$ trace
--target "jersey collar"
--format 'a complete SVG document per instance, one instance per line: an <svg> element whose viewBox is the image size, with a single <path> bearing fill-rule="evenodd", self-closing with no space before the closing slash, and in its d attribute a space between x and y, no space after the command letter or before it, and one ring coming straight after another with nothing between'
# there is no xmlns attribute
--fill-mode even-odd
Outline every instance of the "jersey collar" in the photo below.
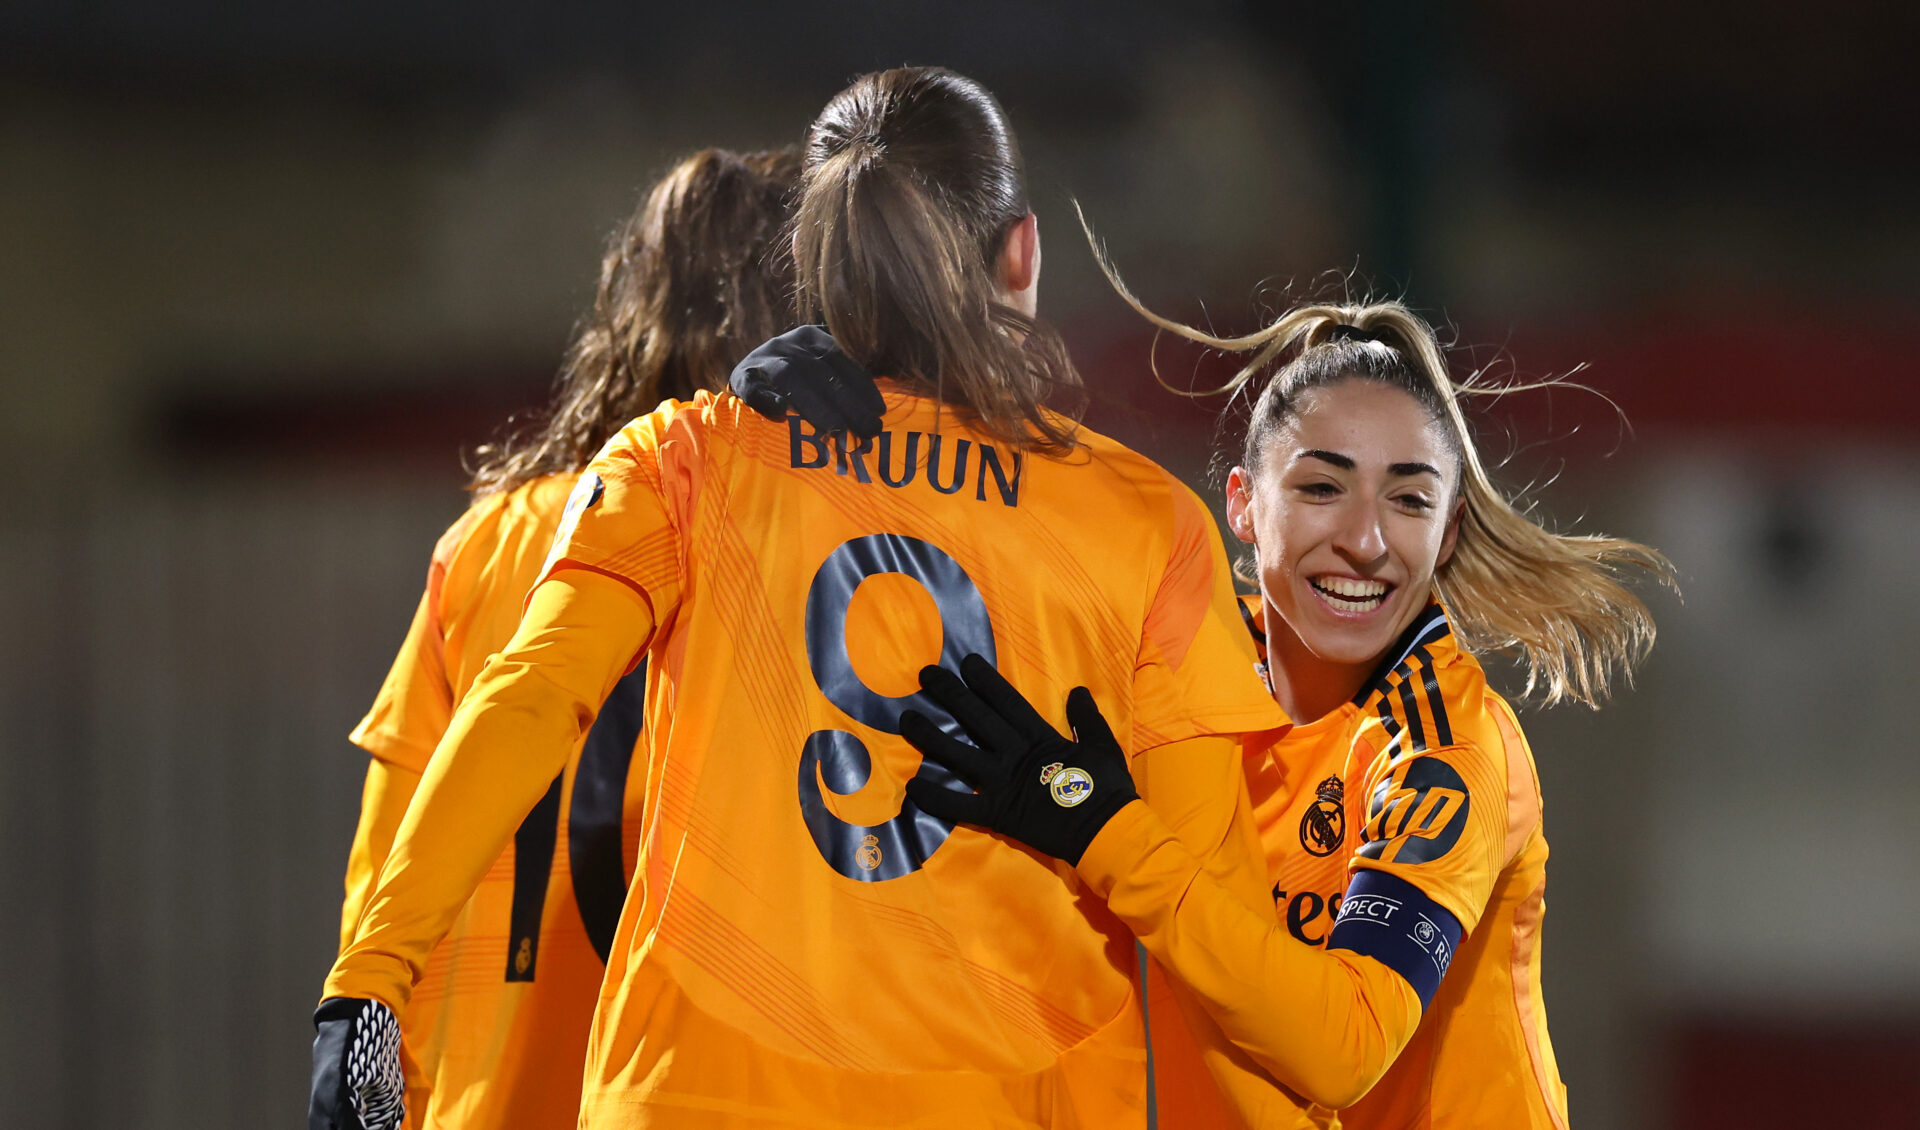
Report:
<svg viewBox="0 0 1920 1130"><path fill-rule="evenodd" d="M1352 701L1357 705L1363 705L1374 696L1386 690L1392 678L1415 653L1451 636L1451 630L1444 609L1436 602L1423 609L1389 648L1378 665Z"/></svg>
<svg viewBox="0 0 1920 1130"><path fill-rule="evenodd" d="M1432 666L1434 657L1426 649L1450 638L1452 633L1444 608L1437 601L1425 607L1387 650L1360 690L1351 701L1354 706L1364 706L1370 699L1388 689L1391 680L1405 668L1410 658L1419 652L1423 661ZM1272 684L1268 670L1267 639L1264 627L1264 600L1257 594L1240 594L1239 601L1243 621L1254 641L1257 655L1256 669L1271 692Z"/></svg>
<svg viewBox="0 0 1920 1130"><path fill-rule="evenodd" d="M1264 663L1266 659L1266 635L1264 629L1264 603L1260 595L1256 594L1239 594L1238 601L1243 621L1254 642L1259 660Z"/></svg>

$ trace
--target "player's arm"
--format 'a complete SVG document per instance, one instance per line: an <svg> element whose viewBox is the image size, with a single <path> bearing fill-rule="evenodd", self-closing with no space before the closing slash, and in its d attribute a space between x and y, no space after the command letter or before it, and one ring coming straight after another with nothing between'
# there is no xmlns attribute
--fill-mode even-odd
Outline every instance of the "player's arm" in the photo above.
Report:
<svg viewBox="0 0 1920 1130"><path fill-rule="evenodd" d="M426 959L525 816L545 794L613 686L652 639L653 614L646 600L626 583L585 569L563 569L536 586L520 625L506 647L489 661L458 708L403 818L354 940L343 952L326 981L325 997L374 998L397 1010L404 1006Z"/></svg>
<svg viewBox="0 0 1920 1130"><path fill-rule="evenodd" d="M348 739L369 755L360 818L349 855L341 914L339 948L343 951L352 940L362 911L372 894L399 825L422 773L456 706L446 671L442 614L448 559L458 548L471 514L454 523L435 548L425 587L405 637L367 715L356 726Z"/></svg>
<svg viewBox="0 0 1920 1130"><path fill-rule="evenodd" d="M401 1119L397 1010L404 1007L431 951L582 738L613 687L651 643L657 626L673 616L682 592L680 537L698 478L700 437L696 425L676 425L677 414L664 410L623 428L582 475L567 505L549 558L514 635L474 681L443 734L399 829L356 933L331 970L316 1014L309 1130L387 1130Z"/></svg>
<svg viewBox="0 0 1920 1130"><path fill-rule="evenodd" d="M421 780L421 773L370 757L363 790L361 815L349 856L341 918L339 947L343 952L354 938L361 914L370 899L409 803Z"/></svg>
<svg viewBox="0 0 1920 1130"><path fill-rule="evenodd" d="M1266 880L1266 862L1246 785L1244 762L1246 737L1209 735L1164 744L1135 754L1129 763L1143 803L1200 864L1210 886L1229 895L1258 918L1269 919L1274 911ZM1167 988L1208 1074L1245 1125L1264 1128L1316 1126L1306 1109L1310 1101L1276 1083L1273 1076L1223 1032L1202 998L1177 978L1168 978ZM1127 805L1120 815L1141 805Z"/></svg>
<svg viewBox="0 0 1920 1130"><path fill-rule="evenodd" d="M1267 745L1287 721L1261 682L1253 677L1255 659L1217 529L1195 495L1171 481L1168 553L1160 584L1145 620L1133 679L1132 756L1129 765L1144 802L1197 860L1209 880L1263 920L1272 918L1265 857L1245 780L1245 744ZM1195 1052L1229 1106L1246 1126L1274 1127L1315 1125L1307 1108L1313 1104L1281 1085L1223 1032L1194 992L1174 976L1165 982Z"/></svg>
<svg viewBox="0 0 1920 1130"><path fill-rule="evenodd" d="M1336 1109L1350 1105L1371 1089L1410 1040L1440 978L1431 976L1431 988L1414 985L1422 971L1411 962L1389 965L1343 948L1345 925L1337 925L1325 950L1299 943L1272 916L1249 910L1242 895L1223 886L1147 805L1131 805L1100 830L1079 864L1080 874L1151 952L1198 1001L1228 1039L1282 1084L1313 1102ZM1458 921L1447 913L1454 945L1459 939Z"/></svg>
<svg viewBox="0 0 1920 1130"><path fill-rule="evenodd" d="M1062 738L983 660L963 663L964 682L934 667L923 673L923 686L966 727L976 745L959 743L916 714L903 720L902 733L926 755L950 767L977 792L962 795L920 785L913 799L935 815L984 825L1070 862L1147 947L1199 1001L1227 1038L1278 1082L1308 1100L1335 1108L1350 1105L1371 1088L1410 1039L1445 970L1435 953L1451 954L1463 932L1459 917L1403 877L1369 869L1356 874L1346 905L1378 908L1387 925L1344 914L1323 951L1290 937L1271 912L1254 909L1240 883L1222 880L1135 792L1124 754L1084 689L1069 696L1068 715L1078 741ZM1080 769L1090 781L1081 798L1064 807L1057 790L1043 782L1069 767ZM1433 936L1415 936L1419 922L1428 922Z"/></svg>
<svg viewBox="0 0 1920 1130"><path fill-rule="evenodd" d="M698 426L674 422L695 408L668 403L622 428L581 475L562 513L550 552L513 637L485 665L444 727L351 943L345 948L326 982L325 996L377 1000L394 1009L404 1005L429 953L581 740L619 679L636 665L662 619L671 618L682 594L680 535L700 462Z"/></svg>
<svg viewBox="0 0 1920 1130"><path fill-rule="evenodd" d="M309 1116L310 1130L351 1130L396 1126L401 1115L397 1021L432 951L517 827L550 786L616 682L650 641L654 627L652 609L640 593L619 580L583 569L563 569L536 586L518 630L503 650L489 661L458 708L408 807L352 942L344 949L326 980L317 1025Z"/></svg>

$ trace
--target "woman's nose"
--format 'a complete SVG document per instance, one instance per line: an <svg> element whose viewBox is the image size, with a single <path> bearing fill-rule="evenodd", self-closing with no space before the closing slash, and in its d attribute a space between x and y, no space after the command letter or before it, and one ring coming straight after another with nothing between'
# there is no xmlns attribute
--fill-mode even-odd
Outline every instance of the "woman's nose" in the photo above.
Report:
<svg viewBox="0 0 1920 1130"><path fill-rule="evenodd" d="M1356 499L1349 508L1337 533L1335 547L1357 564L1370 563L1383 556L1386 550L1383 525L1379 508L1371 502Z"/></svg>

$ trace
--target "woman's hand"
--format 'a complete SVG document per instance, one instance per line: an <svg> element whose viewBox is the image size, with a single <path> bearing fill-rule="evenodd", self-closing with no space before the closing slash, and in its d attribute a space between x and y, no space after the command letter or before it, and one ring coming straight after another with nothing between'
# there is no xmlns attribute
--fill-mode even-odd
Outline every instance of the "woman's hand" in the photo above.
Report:
<svg viewBox="0 0 1920 1130"><path fill-rule="evenodd" d="M380 1001L354 998L329 998L313 1015L317 1033L313 1048L313 1071L309 1113L309 1130L397 1130L404 1116L405 1079L400 1057L401 1031L394 1014Z"/></svg>
<svg viewBox="0 0 1920 1130"><path fill-rule="evenodd" d="M976 744L960 742L916 710L902 714L901 734L926 757L947 768L976 791L962 794L916 778L906 785L909 796L923 811L950 822L980 825L1075 865L1109 818L1138 797L1124 754L1087 688L1077 687L1068 696L1066 712L1076 740L1065 739L982 657L970 654L961 663L962 678L938 666L925 667L920 676L922 689L956 719Z"/></svg>
<svg viewBox="0 0 1920 1130"><path fill-rule="evenodd" d="M819 326L804 325L769 340L743 358L730 374L729 388L758 413L773 421L783 421L791 410L822 434L849 432L860 438L878 435L886 406L872 375L840 350L830 335Z"/></svg>

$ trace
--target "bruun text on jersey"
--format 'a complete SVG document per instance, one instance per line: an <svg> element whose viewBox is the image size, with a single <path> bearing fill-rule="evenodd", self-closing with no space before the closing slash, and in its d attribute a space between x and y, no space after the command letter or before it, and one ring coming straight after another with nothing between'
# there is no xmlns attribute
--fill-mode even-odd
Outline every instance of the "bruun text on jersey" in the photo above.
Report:
<svg viewBox="0 0 1920 1130"><path fill-rule="evenodd" d="M990 482L995 496L1007 507L1017 506L1024 459L1017 453L1007 455L993 445L956 436L914 431L885 431L847 446L844 439L827 437L797 415L788 416L791 467L797 469L825 469L831 464L837 475L851 475L860 483L880 482L895 490L910 485L922 472L935 491L954 495L968 486L969 470L973 470L973 494L977 501L988 501Z"/></svg>

